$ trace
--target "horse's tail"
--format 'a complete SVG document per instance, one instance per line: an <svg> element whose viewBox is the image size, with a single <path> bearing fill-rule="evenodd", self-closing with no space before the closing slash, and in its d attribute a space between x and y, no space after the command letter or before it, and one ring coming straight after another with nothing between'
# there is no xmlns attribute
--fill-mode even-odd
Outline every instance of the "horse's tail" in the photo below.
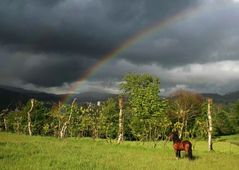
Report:
<svg viewBox="0 0 239 170"><path fill-rule="evenodd" d="M188 156L189 160L192 160L193 159L192 150L192 146L191 143L188 151Z"/></svg>

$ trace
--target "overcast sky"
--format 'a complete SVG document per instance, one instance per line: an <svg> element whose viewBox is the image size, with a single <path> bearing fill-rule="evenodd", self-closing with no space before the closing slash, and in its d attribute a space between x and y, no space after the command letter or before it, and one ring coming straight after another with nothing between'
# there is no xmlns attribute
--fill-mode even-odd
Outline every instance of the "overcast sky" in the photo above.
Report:
<svg viewBox="0 0 239 170"><path fill-rule="evenodd" d="M118 86L122 79L123 75L129 72L149 73L158 76L161 82L160 86L162 94L168 94L177 89L182 88L203 92L218 93L223 94L234 91L239 90L239 0L183 0L177 1L159 0L62 0L0 0L0 84L54 93L93 91L106 91L114 93L119 92ZM165 21L171 21L163 27L132 44L113 59L99 67L94 74L78 86L77 91L69 91L71 86L77 85L77 81L83 76L87 70L95 65L107 54L119 47L136 34ZM192 9L196 12L189 12L174 20L170 19Z"/></svg>

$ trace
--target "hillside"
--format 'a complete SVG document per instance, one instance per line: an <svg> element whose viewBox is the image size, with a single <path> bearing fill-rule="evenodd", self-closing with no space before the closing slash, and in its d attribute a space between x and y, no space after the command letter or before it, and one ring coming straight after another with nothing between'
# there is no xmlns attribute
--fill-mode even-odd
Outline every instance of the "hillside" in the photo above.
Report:
<svg viewBox="0 0 239 170"><path fill-rule="evenodd" d="M60 101L67 96L67 94L63 95L59 95L41 92L22 89L20 88L11 87L7 86L1 86L0 84L0 109L3 109L9 106L14 108L17 105L26 103L30 98L34 98L41 101L45 101L56 102ZM94 102L107 100L108 98L113 97L113 98L117 96L118 95L104 92L99 92L96 91L92 92L88 92L72 95L71 94L71 99L77 97L79 103L90 102ZM209 97L213 99L215 103L230 103L235 101L239 99L239 91L235 92L234 92L223 95L216 94L212 93L202 94L205 98ZM71 100L67 101L71 103Z"/></svg>
<svg viewBox="0 0 239 170"><path fill-rule="evenodd" d="M239 91L235 92L233 92L223 95L222 95L211 93L206 93L201 95L205 97L205 98L208 97L212 98L215 101L213 102L219 103L223 103L225 104L237 101L238 99L239 101Z"/></svg>
<svg viewBox="0 0 239 170"><path fill-rule="evenodd" d="M27 90L19 88L4 86L0 86L0 109L3 109L7 107L14 108L16 107L16 105L22 104L26 103L29 99L34 98L41 101L50 101L55 102L59 100L60 100L60 96L57 95L40 92Z"/></svg>
<svg viewBox="0 0 239 170"><path fill-rule="evenodd" d="M0 109L5 109L6 107L15 108L16 106L17 105L26 103L29 99L34 98L40 101L44 101L55 102L61 101L68 95L59 95L34 91L27 90L19 88L12 87L6 86L0 86ZM90 102L95 102L99 101L106 100L110 97L114 97L117 95L113 94L100 92L84 92L86 93L74 94L76 95L71 95L71 98L77 97L79 103Z"/></svg>

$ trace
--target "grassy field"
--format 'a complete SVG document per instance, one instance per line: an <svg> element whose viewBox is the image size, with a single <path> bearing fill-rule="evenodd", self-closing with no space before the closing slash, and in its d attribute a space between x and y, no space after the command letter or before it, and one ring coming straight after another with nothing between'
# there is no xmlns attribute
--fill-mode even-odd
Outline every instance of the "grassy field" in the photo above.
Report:
<svg viewBox="0 0 239 170"><path fill-rule="evenodd" d="M115 170L120 169L128 169L132 170L137 169L149 169L153 170L158 169L166 170L191 169L196 170L200 169L205 170L211 169L216 170L228 169L229 170L239 169L239 146L237 145L239 140L239 135L222 137L214 141L214 152L207 153L207 145L206 141L192 141L194 148L193 153L195 157L194 161L189 161L186 157L176 160L172 147L172 143L170 142L164 147L163 142L159 142L156 148L153 148L153 143L125 142L119 145L115 143L108 143L104 140L93 140L89 138L83 138L79 139L73 138L67 138L62 140L51 137L45 137L35 136L31 137L23 135L19 135L0 132L0 170L9 169L85 169L111 169Z"/></svg>

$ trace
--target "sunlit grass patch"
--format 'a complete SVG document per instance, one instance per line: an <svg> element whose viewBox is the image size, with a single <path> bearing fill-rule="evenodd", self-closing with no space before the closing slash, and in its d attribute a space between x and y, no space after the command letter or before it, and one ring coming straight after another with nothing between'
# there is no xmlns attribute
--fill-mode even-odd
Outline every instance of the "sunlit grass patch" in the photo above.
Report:
<svg viewBox="0 0 239 170"><path fill-rule="evenodd" d="M192 141L195 145L193 152L195 159L191 162L182 153L182 158L178 160L175 159L175 155L172 147L172 143L168 142L164 147L164 142L159 142L154 149L154 142L134 142L126 141L122 144L118 144L114 141L110 143L100 139L94 140L90 138L73 138L59 139L52 137L30 136L5 133L0 133L0 169L88 169L147 169L191 169L195 170L200 169L234 169L238 166L239 156L239 147L227 141L214 141L214 151L208 154L206 141Z"/></svg>

